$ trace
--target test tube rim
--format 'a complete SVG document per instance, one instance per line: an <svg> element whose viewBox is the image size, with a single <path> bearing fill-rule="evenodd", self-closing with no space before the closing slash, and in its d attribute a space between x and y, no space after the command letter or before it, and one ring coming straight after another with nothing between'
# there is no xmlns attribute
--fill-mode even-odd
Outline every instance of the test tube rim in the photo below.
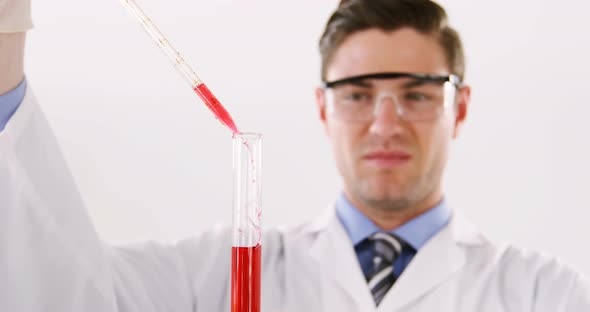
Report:
<svg viewBox="0 0 590 312"><path fill-rule="evenodd" d="M241 132L237 133L233 133L233 138L242 138L248 140L262 139L263 137L264 136L260 133L254 132Z"/></svg>

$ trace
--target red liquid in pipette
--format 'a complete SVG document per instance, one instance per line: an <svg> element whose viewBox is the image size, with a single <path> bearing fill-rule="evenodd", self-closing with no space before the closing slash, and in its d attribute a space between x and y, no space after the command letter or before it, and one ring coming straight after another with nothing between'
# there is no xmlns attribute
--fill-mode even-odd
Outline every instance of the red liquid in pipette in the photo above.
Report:
<svg viewBox="0 0 590 312"><path fill-rule="evenodd" d="M198 96L203 100L210 110L214 113L218 120L219 120L234 133L240 133L236 125L231 116L209 89L205 84L201 84L193 89Z"/></svg>
<svg viewBox="0 0 590 312"><path fill-rule="evenodd" d="M261 257L261 244L254 247L232 247L232 262L231 312L260 312L260 279Z"/></svg>

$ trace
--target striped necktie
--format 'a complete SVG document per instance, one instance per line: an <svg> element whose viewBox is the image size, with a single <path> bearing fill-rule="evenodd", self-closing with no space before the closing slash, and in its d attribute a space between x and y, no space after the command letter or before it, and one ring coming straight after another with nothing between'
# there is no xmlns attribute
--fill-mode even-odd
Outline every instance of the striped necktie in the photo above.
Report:
<svg viewBox="0 0 590 312"><path fill-rule="evenodd" d="M374 251L373 266L371 272L368 277L368 284L376 304L378 306L385 295L394 283L396 279L393 273L394 268L393 264L402 251L402 241L392 234L378 232L369 237L369 240L373 243Z"/></svg>

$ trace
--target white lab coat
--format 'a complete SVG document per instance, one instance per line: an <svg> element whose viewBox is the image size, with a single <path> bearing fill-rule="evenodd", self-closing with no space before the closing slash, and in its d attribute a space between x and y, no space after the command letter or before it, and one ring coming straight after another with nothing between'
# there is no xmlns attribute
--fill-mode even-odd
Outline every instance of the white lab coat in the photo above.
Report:
<svg viewBox="0 0 590 312"><path fill-rule="evenodd" d="M171 246L154 243L116 248L103 245L93 229L83 203L51 132L32 94L29 90L24 101L0 136L0 311L20 312L25 311L83 312L229 311L230 263L230 237L228 228L210 229ZM262 311L340 311L376 311L523 312L590 311L590 288L588 282L573 270L554 259L511 247L494 245L458 214L454 213L451 222L421 249L376 309L351 244L332 208L317 220L299 227L268 230L263 239L263 268Z"/></svg>

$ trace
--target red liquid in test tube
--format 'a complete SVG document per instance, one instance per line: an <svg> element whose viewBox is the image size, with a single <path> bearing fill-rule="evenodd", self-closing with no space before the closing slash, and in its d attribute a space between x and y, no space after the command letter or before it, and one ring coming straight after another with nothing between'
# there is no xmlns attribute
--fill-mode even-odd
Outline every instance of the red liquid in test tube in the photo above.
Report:
<svg viewBox="0 0 590 312"><path fill-rule="evenodd" d="M262 135L253 133L242 133L233 135L234 153L234 202L233 235L234 243L232 249L231 276L231 312L260 312L261 290L261 258L262 246L261 241L262 235L260 226L261 216L260 179L261 143Z"/></svg>
<svg viewBox="0 0 590 312"><path fill-rule="evenodd" d="M232 312L260 312L260 279L261 257L261 244L254 247L232 247L232 267L231 280L232 278L231 309Z"/></svg>

